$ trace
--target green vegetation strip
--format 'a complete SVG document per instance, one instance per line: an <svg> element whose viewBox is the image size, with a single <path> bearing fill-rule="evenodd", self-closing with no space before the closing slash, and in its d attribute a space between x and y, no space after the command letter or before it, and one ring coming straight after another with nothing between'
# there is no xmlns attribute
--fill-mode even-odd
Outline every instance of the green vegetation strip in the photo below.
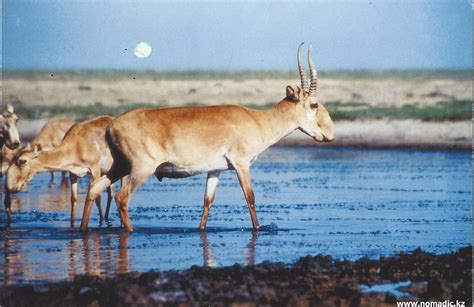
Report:
<svg viewBox="0 0 474 307"><path fill-rule="evenodd" d="M468 100L456 100L447 102L440 102L434 105L425 106L421 106L417 104L409 105L404 105L400 107L390 106L369 106L366 104L359 104L359 106L354 106L350 108L343 104L338 102L328 103L327 107L333 119L338 120L378 119L386 118L391 119L418 119L424 121L448 121L471 120L472 116L472 101Z"/></svg>
<svg viewBox="0 0 474 307"><path fill-rule="evenodd" d="M468 100L454 100L456 101L440 102L434 105L426 106L421 106L417 104L398 107L394 106L371 106L365 103L353 103L330 102L324 103L334 120L350 120L373 119L417 119L425 121L444 121L471 120L472 115L472 102ZM132 109L143 107L162 107L165 105L153 105L141 103L139 104L126 104L118 106L105 106L100 104L88 106L54 105L48 106L24 106L20 105L16 106L16 111L22 118L29 119L33 119L50 118L58 116L68 116L80 120L85 120L100 115L118 115ZM263 109L270 108L273 104L269 103L263 105L249 104L248 107L258 109ZM201 104L194 102L189 102L186 106L195 106Z"/></svg>

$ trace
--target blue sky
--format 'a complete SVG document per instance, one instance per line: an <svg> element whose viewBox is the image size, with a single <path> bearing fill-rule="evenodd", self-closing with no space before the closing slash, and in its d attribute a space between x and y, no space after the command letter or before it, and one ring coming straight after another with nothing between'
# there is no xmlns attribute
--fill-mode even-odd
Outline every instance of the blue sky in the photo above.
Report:
<svg viewBox="0 0 474 307"><path fill-rule="evenodd" d="M320 70L347 69L467 68L472 67L472 10L468 0L435 1L262 1L134 1L112 0L105 1L65 0L49 1L3 0L3 37L2 64L4 68L69 69L138 69L167 70L208 69L221 70L266 69L289 70L295 69L295 55L298 44L303 41L313 43L315 62ZM133 47L142 40L152 45L153 51L149 58L139 59L133 55Z"/></svg>

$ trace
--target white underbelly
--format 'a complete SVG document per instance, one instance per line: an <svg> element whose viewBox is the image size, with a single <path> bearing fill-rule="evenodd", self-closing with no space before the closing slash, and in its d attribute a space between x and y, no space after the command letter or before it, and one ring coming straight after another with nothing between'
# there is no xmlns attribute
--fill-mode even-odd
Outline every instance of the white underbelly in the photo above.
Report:
<svg viewBox="0 0 474 307"><path fill-rule="evenodd" d="M222 171L227 170L232 168L228 163L224 156L220 159L216 159L212 161L208 161L201 163L195 163L191 165L178 165L170 162L164 163L157 168L155 172L155 176L160 180L163 178L181 178L188 177L204 173L215 171Z"/></svg>
<svg viewBox="0 0 474 307"><path fill-rule="evenodd" d="M90 173L89 169L88 168L80 167L74 167L69 170L69 171L75 175L79 177L83 177L89 175Z"/></svg>

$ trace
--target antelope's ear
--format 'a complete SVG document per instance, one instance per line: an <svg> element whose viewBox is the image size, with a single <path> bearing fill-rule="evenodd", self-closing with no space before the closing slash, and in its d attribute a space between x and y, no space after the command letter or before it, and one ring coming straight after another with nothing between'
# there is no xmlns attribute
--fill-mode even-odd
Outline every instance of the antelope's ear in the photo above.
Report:
<svg viewBox="0 0 474 307"><path fill-rule="evenodd" d="M14 112L14 108L9 102L6 106L6 110L13 114Z"/></svg>
<svg viewBox="0 0 474 307"><path fill-rule="evenodd" d="M286 88L286 97L291 98L289 97L293 97L295 93L294 89L290 86L288 85Z"/></svg>
<svg viewBox="0 0 474 307"><path fill-rule="evenodd" d="M38 143L38 144L35 145L34 150L34 155L36 156L40 155L39 154L42 150L42 145Z"/></svg>
<svg viewBox="0 0 474 307"><path fill-rule="evenodd" d="M296 90L292 87L288 85L286 88L286 98L291 101L298 102L300 99L301 90L298 86L296 89Z"/></svg>
<svg viewBox="0 0 474 307"><path fill-rule="evenodd" d="M24 150L29 151L31 150L31 145L29 142L21 148Z"/></svg>

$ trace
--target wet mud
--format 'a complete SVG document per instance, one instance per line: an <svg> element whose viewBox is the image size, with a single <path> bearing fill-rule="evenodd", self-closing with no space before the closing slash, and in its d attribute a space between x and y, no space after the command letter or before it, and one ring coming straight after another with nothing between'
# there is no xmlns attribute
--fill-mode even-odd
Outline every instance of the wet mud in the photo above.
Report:
<svg viewBox="0 0 474 307"><path fill-rule="evenodd" d="M216 268L193 266L189 270L122 274L114 278L102 278L83 275L77 276L70 282L22 286L12 286L0 288L0 304L7 306L53 306L76 305L101 306L154 305L205 305L226 306L231 304L238 306L277 305L300 306L388 306L395 305L397 301L462 301L467 306L471 305L471 270L472 246L467 246L453 253L437 255L420 250L377 259L362 258L356 261L338 260L322 255L304 257L289 266L279 263L264 262L258 265L242 266L238 264L228 267ZM369 285L384 284L396 282L402 285L398 297L391 292L364 291Z"/></svg>

